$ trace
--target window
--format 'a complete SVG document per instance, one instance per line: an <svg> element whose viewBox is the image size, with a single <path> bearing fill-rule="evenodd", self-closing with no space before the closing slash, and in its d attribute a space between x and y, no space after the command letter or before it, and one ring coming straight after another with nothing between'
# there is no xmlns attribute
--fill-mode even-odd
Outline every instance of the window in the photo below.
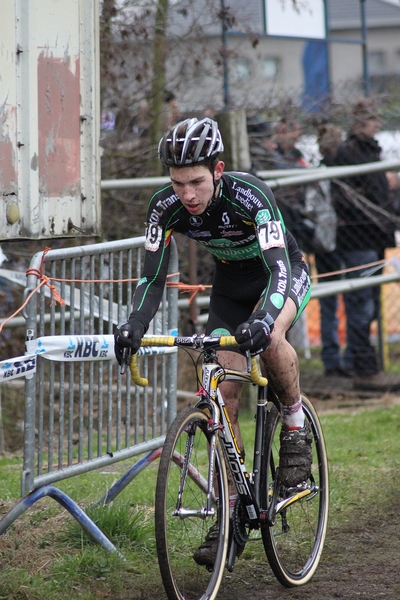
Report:
<svg viewBox="0 0 400 600"><path fill-rule="evenodd" d="M269 80L275 78L279 71L279 59L275 57L265 57L262 61L262 75L265 80Z"/></svg>
<svg viewBox="0 0 400 600"><path fill-rule="evenodd" d="M230 69L231 79L234 83L246 81L250 80L251 74L251 65L249 59L245 58L237 58L231 60Z"/></svg>
<svg viewBox="0 0 400 600"><path fill-rule="evenodd" d="M368 53L368 63L369 73L372 75L381 75L385 73L385 67L386 59L384 51L372 51Z"/></svg>

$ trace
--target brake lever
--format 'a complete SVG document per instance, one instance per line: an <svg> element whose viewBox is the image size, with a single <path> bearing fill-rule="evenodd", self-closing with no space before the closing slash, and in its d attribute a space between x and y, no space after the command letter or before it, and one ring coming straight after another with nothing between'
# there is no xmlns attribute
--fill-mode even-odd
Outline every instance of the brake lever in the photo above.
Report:
<svg viewBox="0 0 400 600"><path fill-rule="evenodd" d="M122 354L122 358L120 368L120 374L122 375L125 373L127 365L128 365L130 361L131 351L129 348L125 347L123 350ZM129 331L125 330L121 330L121 335L124 337L129 337Z"/></svg>
<svg viewBox="0 0 400 600"><path fill-rule="evenodd" d="M247 369L248 373L251 373L252 369L252 358L249 350L247 350L246 353Z"/></svg>

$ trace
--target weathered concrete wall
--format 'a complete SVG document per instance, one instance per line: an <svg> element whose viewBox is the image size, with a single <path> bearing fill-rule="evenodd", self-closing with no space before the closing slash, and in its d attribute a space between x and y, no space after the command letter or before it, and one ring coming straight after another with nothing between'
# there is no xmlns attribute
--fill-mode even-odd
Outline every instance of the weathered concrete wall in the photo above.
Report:
<svg viewBox="0 0 400 600"><path fill-rule="evenodd" d="M85 235L93 236L100 232L100 165L98 147L99 118L98 43L98 0L65 0L61 3L53 0L10 0L2 3L1 14L3 29L0 48L0 239L39 238Z"/></svg>

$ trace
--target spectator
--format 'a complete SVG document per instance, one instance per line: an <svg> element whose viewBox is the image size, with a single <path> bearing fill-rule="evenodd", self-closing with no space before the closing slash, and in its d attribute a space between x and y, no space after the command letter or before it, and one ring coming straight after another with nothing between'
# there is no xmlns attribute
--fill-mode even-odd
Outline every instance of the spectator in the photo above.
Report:
<svg viewBox="0 0 400 600"><path fill-rule="evenodd" d="M259 171L277 169L277 156L276 151L277 145L273 137L273 131L271 125L257 116L247 117L247 130L249 139L250 153L252 165L251 166L251 172L255 174Z"/></svg>
<svg viewBox="0 0 400 600"><path fill-rule="evenodd" d="M302 153L296 146L302 132L300 124L296 121L292 120L285 120L277 125L275 133L275 141L277 145L277 152L279 160L278 168L300 168L309 166Z"/></svg>
<svg viewBox="0 0 400 600"><path fill-rule="evenodd" d="M303 252L308 253L313 251L310 241L313 236L313 229L309 227L309 220L304 218L305 206L305 185L295 187L291 186L278 188L274 192L277 204L282 214L286 227L291 231L300 247ZM277 125L275 132L276 152L276 168L280 169L299 168L304 168L309 166L301 151L297 148L296 144L301 134L301 128L298 122L291 120L285 120Z"/></svg>
<svg viewBox="0 0 400 600"><path fill-rule="evenodd" d="M340 351L340 344L338 331L339 321L337 314L338 306L338 295L319 298L320 310L321 334L322 349L321 356L326 376L343 377L349 377L351 374L343 368ZM343 133L341 129L332 124L323 124L318 129L317 139L320 153L322 157L320 166L332 166L337 149L343 138ZM318 274L332 273L340 270L340 257L336 250L336 226L332 250L328 252L315 250L315 263ZM332 202L330 185L328 181L322 181L319 186L319 193L323 196L328 195ZM332 281L340 279L340 274L323 277L320 282Z"/></svg>
<svg viewBox="0 0 400 600"><path fill-rule="evenodd" d="M388 179L384 172L377 172L343 178L333 185L335 206L338 215L337 248L343 266L347 268L359 267L376 261L383 258L385 249L394 246L394 225L390 218L383 222L380 214L372 209L374 205L387 210L390 199ZM398 387L399 382L391 382L381 371L376 352L370 341L370 330L372 321L377 318L379 310L379 288L368 288L344 294L346 314L347 346L345 353L345 365L354 371L354 389L383 390ZM371 98L361 98L352 105L350 128L346 139L339 147L333 165L351 165L380 161L381 149L375 137L380 127L380 120L377 105ZM361 277L365 275L366 269L361 268L346 274L347 278Z"/></svg>
<svg viewBox="0 0 400 600"><path fill-rule="evenodd" d="M400 215L400 180L398 172L387 172L386 175L388 180L389 188L389 207L396 215Z"/></svg>
<svg viewBox="0 0 400 600"><path fill-rule="evenodd" d="M211 106L209 105L205 107L203 111L203 117L207 117L213 119L215 118L216 112L216 110Z"/></svg>

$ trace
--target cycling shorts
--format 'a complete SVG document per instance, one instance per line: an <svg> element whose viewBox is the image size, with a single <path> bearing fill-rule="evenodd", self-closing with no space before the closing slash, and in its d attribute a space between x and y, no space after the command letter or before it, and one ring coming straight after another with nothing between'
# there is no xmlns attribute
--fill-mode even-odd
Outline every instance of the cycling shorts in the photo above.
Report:
<svg viewBox="0 0 400 600"><path fill-rule="evenodd" d="M238 326L247 320L254 310L268 283L268 277L260 259L241 260L227 263L217 260L210 299L209 316L206 329L206 334L210 334L216 330L223 329L234 335ZM295 303L298 311L292 325L296 322L309 300L311 288L308 268L306 262L297 262L291 265L292 280L289 295Z"/></svg>

